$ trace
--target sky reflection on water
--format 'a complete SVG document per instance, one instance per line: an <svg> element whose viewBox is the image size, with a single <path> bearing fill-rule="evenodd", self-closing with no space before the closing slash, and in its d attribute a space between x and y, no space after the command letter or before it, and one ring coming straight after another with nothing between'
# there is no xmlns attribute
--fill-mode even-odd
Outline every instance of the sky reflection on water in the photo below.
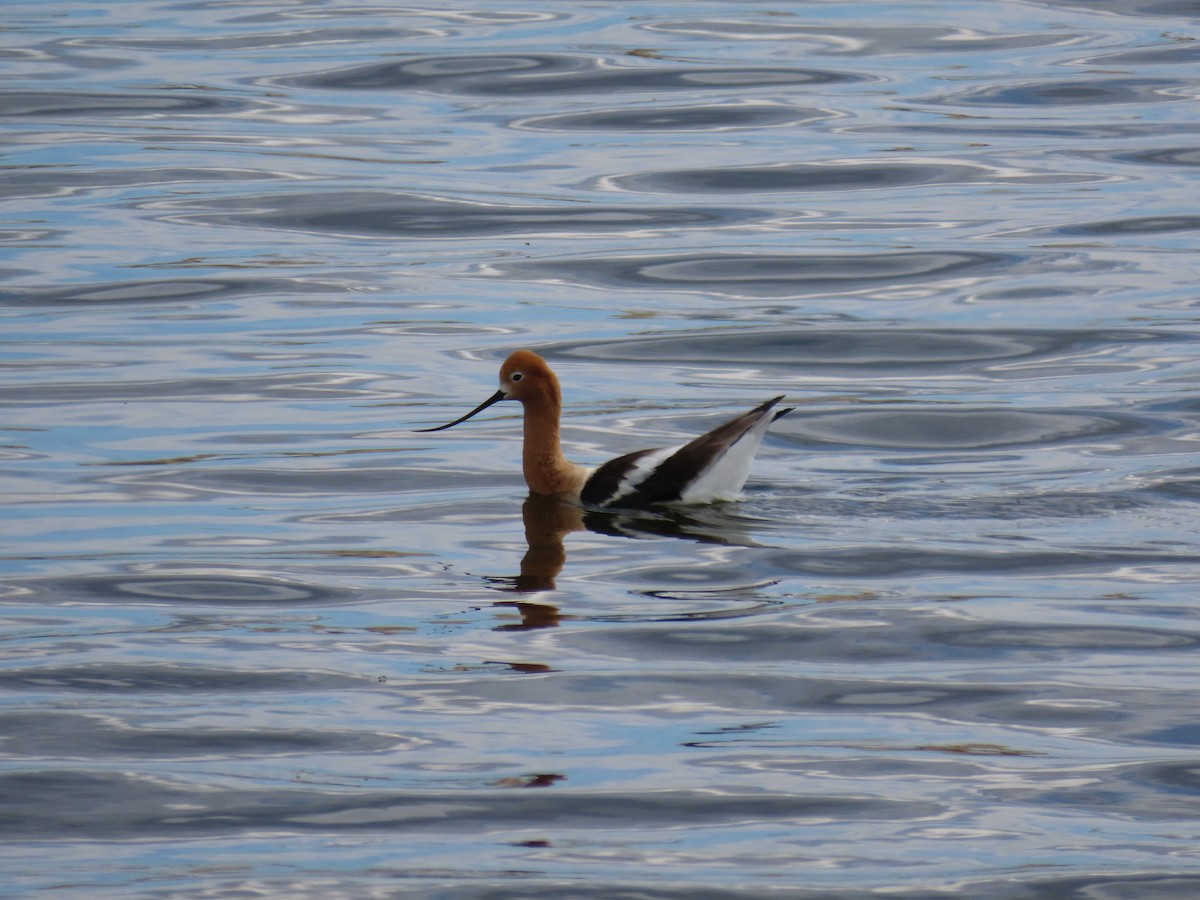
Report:
<svg viewBox="0 0 1200 900"><path fill-rule="evenodd" d="M1195 3L732 4L431 8L339 4L53 3L6 5L0 289L0 479L6 499L0 567L0 828L8 889L76 897L326 896L860 898L900 892L980 898L1189 898L1197 894L1197 562L1196 165ZM564 381L568 455L584 463L682 439L781 391L797 409L767 438L742 503L682 511L593 512L525 501L516 410L498 408L449 434L416 435L492 389L497 362L519 345L543 352Z"/></svg>

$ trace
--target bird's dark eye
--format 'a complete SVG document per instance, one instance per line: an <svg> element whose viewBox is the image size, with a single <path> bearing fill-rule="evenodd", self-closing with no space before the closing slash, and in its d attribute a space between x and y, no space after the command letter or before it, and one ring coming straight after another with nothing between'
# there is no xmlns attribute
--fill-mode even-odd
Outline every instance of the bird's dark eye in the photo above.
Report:
<svg viewBox="0 0 1200 900"><path fill-rule="evenodd" d="M515 372L510 377L511 382L520 382L523 378L523 374L519 372Z"/></svg>

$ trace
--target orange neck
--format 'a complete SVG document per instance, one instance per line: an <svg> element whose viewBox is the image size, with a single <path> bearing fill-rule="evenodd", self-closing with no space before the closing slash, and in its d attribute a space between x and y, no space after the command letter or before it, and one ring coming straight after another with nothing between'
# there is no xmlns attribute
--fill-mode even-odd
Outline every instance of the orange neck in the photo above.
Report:
<svg viewBox="0 0 1200 900"><path fill-rule="evenodd" d="M533 493L577 497L587 476L587 470L566 460L562 453L560 439L560 422L561 400L557 383L548 383L543 390L523 400L524 412L523 468L526 483Z"/></svg>

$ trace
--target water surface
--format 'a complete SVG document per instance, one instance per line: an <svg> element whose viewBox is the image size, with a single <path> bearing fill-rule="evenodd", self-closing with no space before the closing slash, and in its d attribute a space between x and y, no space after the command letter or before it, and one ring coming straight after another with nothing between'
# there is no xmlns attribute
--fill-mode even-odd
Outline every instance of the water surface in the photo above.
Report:
<svg viewBox="0 0 1200 900"><path fill-rule="evenodd" d="M1194 2L677 3L432 6L57 0L5 5L0 192L0 478L5 496L0 574L0 867L14 897L758 897L1191 898L1200 890L1200 692L1197 242L1197 8ZM568 403L563 440L580 463L681 440L779 392L796 408L765 442L743 502L695 510L597 513L528 499L519 473L519 411L503 405L449 433L413 433L458 416L493 392L498 363L516 347L534 347L559 371Z"/></svg>

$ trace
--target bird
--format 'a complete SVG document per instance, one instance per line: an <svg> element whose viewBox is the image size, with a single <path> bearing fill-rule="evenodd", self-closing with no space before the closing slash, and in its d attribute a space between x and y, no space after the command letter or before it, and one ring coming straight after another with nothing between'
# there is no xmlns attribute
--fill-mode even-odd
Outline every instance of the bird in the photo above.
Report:
<svg viewBox="0 0 1200 900"><path fill-rule="evenodd" d="M591 508L641 508L663 504L700 504L735 499L748 478L750 465L770 424L795 408L774 409L785 395L777 396L684 444L670 447L634 451L592 468L568 461L562 453L560 434L562 404L560 382L542 356L525 348L511 353L500 366L499 389L479 406L452 422L436 427L415 430L423 433L439 431L459 425L500 401L519 401L523 407L523 474L531 494L550 495Z"/></svg>

